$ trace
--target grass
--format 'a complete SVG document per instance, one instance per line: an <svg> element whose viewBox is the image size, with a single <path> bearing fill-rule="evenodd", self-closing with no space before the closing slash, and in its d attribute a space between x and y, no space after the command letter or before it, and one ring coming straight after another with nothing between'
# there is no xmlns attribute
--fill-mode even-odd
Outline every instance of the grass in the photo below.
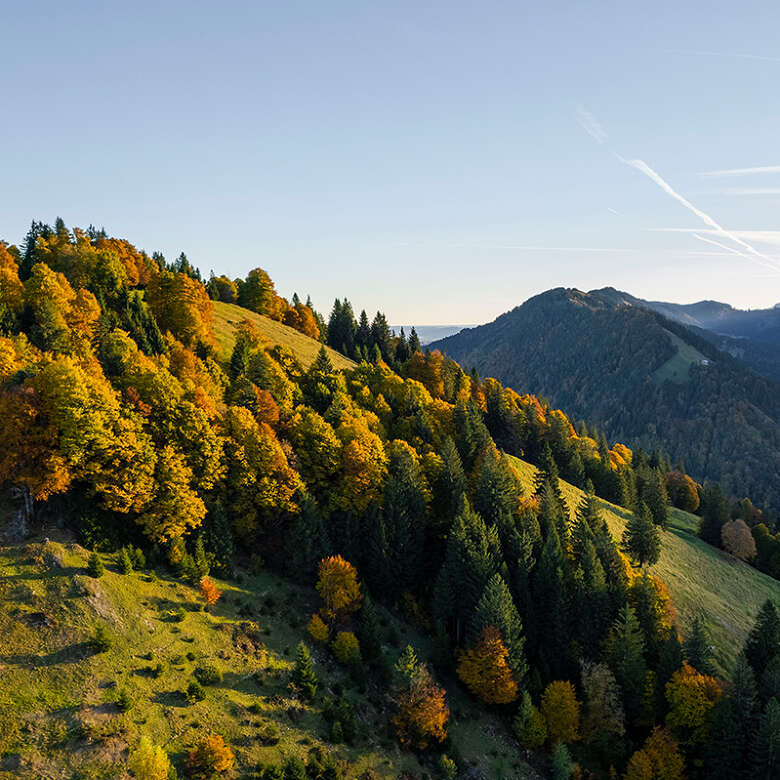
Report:
<svg viewBox="0 0 780 780"><path fill-rule="evenodd" d="M305 369L314 361L322 345L313 339L288 326L234 304L215 302L213 322L218 341L221 359L229 359L235 342L235 331L240 322L245 319L251 321L269 342L287 347L293 351ZM335 368L340 369L355 367L355 363L329 347L325 347Z"/></svg>
<svg viewBox="0 0 780 780"><path fill-rule="evenodd" d="M680 620L680 628L684 636L693 618L698 614L702 615L708 627L715 649L715 659L722 671L728 671L741 648L762 604L769 598L780 604L780 582L699 539L696 534L698 520L694 515L672 508L668 528L662 532L662 551L660 560L651 570L667 587ZM615 538L620 539L630 512L606 501L601 501L603 514ZM530 492L536 468L520 459L512 458L525 489ZM572 514L583 495L582 491L561 480L561 491Z"/></svg>
<svg viewBox="0 0 780 780"><path fill-rule="evenodd" d="M676 354L654 372L653 379L658 385L667 380L679 384L684 384L688 382L691 365L701 363L705 356L678 336L670 331L665 331L676 349Z"/></svg>
<svg viewBox="0 0 780 780"><path fill-rule="evenodd" d="M319 604L316 592L264 572L244 576L241 584L217 582L224 595L210 613L201 610L196 589L160 573L119 574L108 557L104 576L96 580L85 574L87 551L75 544L53 541L0 548L0 778L111 778L126 762L128 751L145 734L179 760L196 739L211 731L222 734L237 756L237 776L252 777L258 763L279 763L292 752L304 758L313 747L321 746L349 764L350 778L371 767L388 780L407 770L419 776L426 768L414 754L399 751L387 725L391 705L369 680L367 693L362 695L324 647L312 647L321 693L342 689L355 703L362 734L353 746L332 744L319 699L311 706L296 700L287 687L297 642L306 638L305 621ZM535 776L522 762L504 724L481 709L447 680L449 707L462 715L450 730L461 754L493 778L501 762L518 778ZM394 654L411 641L425 658L430 643L407 625L381 610L387 648ZM190 705L183 695L197 665L213 664L223 673L223 681L205 687L206 699ZM110 650L97 654L89 644L97 625L103 624L115 638ZM125 690L133 705L124 713L116 702Z"/></svg>

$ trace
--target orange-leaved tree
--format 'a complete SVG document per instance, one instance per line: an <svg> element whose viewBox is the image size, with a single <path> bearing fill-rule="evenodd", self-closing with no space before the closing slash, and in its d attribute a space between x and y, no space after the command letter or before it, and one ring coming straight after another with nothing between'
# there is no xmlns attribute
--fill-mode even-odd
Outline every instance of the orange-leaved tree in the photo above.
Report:
<svg viewBox="0 0 780 780"><path fill-rule="evenodd" d="M201 596L207 606L211 606L217 602L221 595L221 591L217 587L213 581L207 577L203 577L200 582L200 590Z"/></svg>
<svg viewBox="0 0 780 780"><path fill-rule="evenodd" d="M187 765L191 778L211 778L218 774L222 774L232 769L235 761L233 753L222 737L217 734L210 734L204 738L188 753Z"/></svg>
<svg viewBox="0 0 780 780"><path fill-rule="evenodd" d="M722 693L721 683L714 677L700 673L685 662L665 686L666 697L670 707L666 722L680 737L692 743L703 741L706 737L707 729L711 713Z"/></svg>
<svg viewBox="0 0 780 780"><path fill-rule="evenodd" d="M494 704L505 704L513 701L517 698L518 688L508 663L509 653L503 642L500 631L494 626L487 626L481 632L473 648L462 653L457 669L458 676L471 692L487 703Z"/></svg>
<svg viewBox="0 0 780 780"><path fill-rule="evenodd" d="M656 726L641 749L636 751L629 761L624 780L683 780L685 767L683 757L680 752L678 743L666 729Z"/></svg>

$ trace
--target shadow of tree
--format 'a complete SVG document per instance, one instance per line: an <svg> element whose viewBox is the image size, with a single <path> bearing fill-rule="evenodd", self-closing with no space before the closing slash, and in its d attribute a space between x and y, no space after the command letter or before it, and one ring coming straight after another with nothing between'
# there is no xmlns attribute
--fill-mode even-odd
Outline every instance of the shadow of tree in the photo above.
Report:
<svg viewBox="0 0 780 780"><path fill-rule="evenodd" d="M84 641L44 654L32 654L0 655L0 661L12 665L17 665L29 668L36 668L54 666L61 664L77 663L93 655L95 651L90 642Z"/></svg>

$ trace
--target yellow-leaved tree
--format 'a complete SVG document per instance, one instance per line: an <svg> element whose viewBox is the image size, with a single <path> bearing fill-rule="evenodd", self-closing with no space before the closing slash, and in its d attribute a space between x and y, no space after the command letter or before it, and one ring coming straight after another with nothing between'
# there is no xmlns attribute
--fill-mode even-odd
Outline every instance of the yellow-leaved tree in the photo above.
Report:
<svg viewBox="0 0 780 780"><path fill-rule="evenodd" d="M494 626L487 626L481 632L474 646L461 655L457 669L458 676L474 695L491 704L505 704L513 701L517 698L518 688L508 663L509 653L503 642L500 631Z"/></svg>

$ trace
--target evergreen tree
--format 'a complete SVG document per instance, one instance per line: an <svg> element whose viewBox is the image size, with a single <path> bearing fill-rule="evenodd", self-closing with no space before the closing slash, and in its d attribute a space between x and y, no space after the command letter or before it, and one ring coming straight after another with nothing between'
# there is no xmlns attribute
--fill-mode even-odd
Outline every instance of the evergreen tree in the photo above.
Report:
<svg viewBox="0 0 780 780"><path fill-rule="evenodd" d="M104 575L105 569L103 562L101 558L96 551L93 551L88 558L87 568L87 572L91 577L98 578Z"/></svg>
<svg viewBox="0 0 780 780"><path fill-rule="evenodd" d="M711 641L701 616L696 615L691 626L690 632L683 644L683 650L686 661L702 674L711 675L715 674Z"/></svg>
<svg viewBox="0 0 780 780"><path fill-rule="evenodd" d="M666 527L668 520L668 505L669 503L664 474L659 469L655 469L650 472L642 490L642 499L646 504L649 510L654 523L662 528Z"/></svg>
<svg viewBox="0 0 780 780"><path fill-rule="evenodd" d="M378 347L381 353L383 360L389 365L393 365L395 356L394 352L392 336L388 323L384 314L377 312L371 326L371 340L373 345Z"/></svg>
<svg viewBox="0 0 780 780"><path fill-rule="evenodd" d="M210 565L205 548L202 535L197 538L193 559L194 577L199 581L210 573Z"/></svg>
<svg viewBox="0 0 780 780"><path fill-rule="evenodd" d="M365 309L361 311L355 339L356 346L362 350L364 354L373 347L373 344L371 336L371 326L365 310Z"/></svg>
<svg viewBox="0 0 780 780"><path fill-rule="evenodd" d="M133 572L133 567L130 555L126 547L122 547L118 555L117 563L120 573L125 574L129 574Z"/></svg>
<svg viewBox="0 0 780 780"><path fill-rule="evenodd" d="M295 662L292 674L292 680L296 687L300 690L303 697L308 701L312 701L316 694L318 683L310 651L305 643L301 641L298 646Z"/></svg>
<svg viewBox="0 0 780 780"><path fill-rule="evenodd" d="M470 471L479 455L490 445L491 438L483 420L481 411L472 398L465 401L459 399L453 411L453 421L456 432L456 443L464 468Z"/></svg>
<svg viewBox="0 0 780 780"><path fill-rule="evenodd" d="M404 364L409 358L409 351L408 344L403 327L401 327L399 336L395 344L395 361L399 366Z"/></svg>
<svg viewBox="0 0 780 780"><path fill-rule="evenodd" d="M754 626L747 638L744 650L747 659L752 668L757 679L760 680L769 663L780 653L780 620L775 605L771 600L767 600L762 606L759 612Z"/></svg>
<svg viewBox="0 0 780 780"><path fill-rule="evenodd" d="M752 756L752 777L756 780L775 780L780 774L780 704L777 699L771 698L768 702L761 717L753 745Z"/></svg>
<svg viewBox="0 0 780 780"><path fill-rule="evenodd" d="M499 630L503 641L509 653L509 665L517 681L521 683L528 671L524 651L524 639L522 633L522 623L509 589L500 574L495 574L486 585L473 613L469 626L468 641L472 645L483 630L491 625Z"/></svg>
<svg viewBox="0 0 780 780"><path fill-rule="evenodd" d="M613 625L605 645L605 657L623 693L623 703L630 720L638 715L644 686L646 667L644 659L644 642L641 629L634 610L626 604L621 610Z"/></svg>
<svg viewBox="0 0 780 780"><path fill-rule="evenodd" d="M286 553L286 567L292 577L303 583L312 583L315 578L318 562L332 551L326 526L316 502L307 494L300 499L300 511L292 517L286 530L284 541Z"/></svg>
<svg viewBox="0 0 780 780"><path fill-rule="evenodd" d="M210 509L205 520L205 540L206 548L212 556L215 570L220 575L224 577L231 577L233 573L233 559L235 552L233 529L223 505L221 501L217 500Z"/></svg>
<svg viewBox="0 0 780 780"><path fill-rule="evenodd" d="M422 351L421 344L418 335L414 326L412 326L409 337L408 345L410 356L416 353Z"/></svg>
<svg viewBox="0 0 780 780"><path fill-rule="evenodd" d="M359 636L361 653L363 658L370 663L376 662L381 657L381 641L379 624L373 602L366 592L362 603L360 615L360 625Z"/></svg>
<svg viewBox="0 0 780 780"><path fill-rule="evenodd" d="M730 513L728 503L722 492L718 482L706 486L701 502L701 519L699 523L699 535L703 540L716 547L721 547L721 531L724 524L730 520Z"/></svg>
<svg viewBox="0 0 780 780"><path fill-rule="evenodd" d="M652 519L646 505L642 503L629 519L622 537L622 547L636 565L642 566L655 564L660 559L661 545L659 530Z"/></svg>

